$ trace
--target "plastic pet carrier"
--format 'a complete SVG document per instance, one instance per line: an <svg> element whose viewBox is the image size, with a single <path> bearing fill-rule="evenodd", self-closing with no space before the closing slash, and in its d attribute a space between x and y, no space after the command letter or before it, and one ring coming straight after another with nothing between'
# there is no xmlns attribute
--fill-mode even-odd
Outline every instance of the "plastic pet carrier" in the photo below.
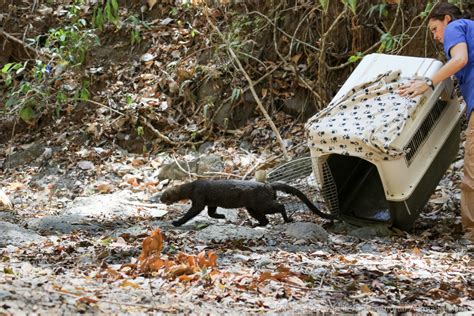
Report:
<svg viewBox="0 0 474 316"><path fill-rule="evenodd" d="M442 66L441 62L434 59L376 54L372 54L363 58L359 64L326 108L306 122L313 174L327 211L338 213L343 220L354 223L383 222L405 230L410 230L427 201L458 152L460 137L460 119L465 109L455 97L452 80L446 80L424 94L412 99L399 96L397 92L398 87L416 77L430 77Z"/></svg>

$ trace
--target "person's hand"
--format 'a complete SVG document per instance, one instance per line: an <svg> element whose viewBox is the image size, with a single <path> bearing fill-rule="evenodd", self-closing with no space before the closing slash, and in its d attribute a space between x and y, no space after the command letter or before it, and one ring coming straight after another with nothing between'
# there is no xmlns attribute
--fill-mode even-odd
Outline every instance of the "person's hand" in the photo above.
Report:
<svg viewBox="0 0 474 316"><path fill-rule="evenodd" d="M414 97L422 94L429 89L429 87L428 83L424 80L418 80L414 81L411 81L411 83L400 87L398 91L397 91L401 96L413 98Z"/></svg>

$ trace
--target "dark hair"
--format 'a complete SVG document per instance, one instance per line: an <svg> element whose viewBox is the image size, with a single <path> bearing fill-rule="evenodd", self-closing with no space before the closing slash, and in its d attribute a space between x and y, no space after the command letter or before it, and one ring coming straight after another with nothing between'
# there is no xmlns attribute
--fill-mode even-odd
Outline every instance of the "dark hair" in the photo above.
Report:
<svg viewBox="0 0 474 316"><path fill-rule="evenodd" d="M433 19L442 21L446 15L450 16L451 17L451 21L462 18L467 17L467 15L463 15L462 11L457 6L447 2L443 2L436 4L432 9L428 17L428 20Z"/></svg>

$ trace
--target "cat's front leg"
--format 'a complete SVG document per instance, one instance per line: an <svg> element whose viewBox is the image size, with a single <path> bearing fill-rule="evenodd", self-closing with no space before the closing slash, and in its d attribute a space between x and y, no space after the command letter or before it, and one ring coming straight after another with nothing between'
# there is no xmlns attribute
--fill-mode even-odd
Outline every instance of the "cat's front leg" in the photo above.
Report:
<svg viewBox="0 0 474 316"><path fill-rule="evenodd" d="M204 209L205 205L201 204L202 203L197 204L193 202L192 206L191 207L187 212L181 219L173 221L172 224L176 227L183 225L185 223L196 216Z"/></svg>

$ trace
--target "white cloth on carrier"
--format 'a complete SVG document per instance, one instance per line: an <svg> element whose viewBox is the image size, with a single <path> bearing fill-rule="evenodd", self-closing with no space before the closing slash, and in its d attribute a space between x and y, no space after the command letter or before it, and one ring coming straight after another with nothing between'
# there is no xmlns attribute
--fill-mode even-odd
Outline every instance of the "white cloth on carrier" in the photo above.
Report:
<svg viewBox="0 0 474 316"><path fill-rule="evenodd" d="M411 118L422 100L422 96L411 98L401 96L396 92L400 86L408 83L412 78L401 78L401 70L382 73L371 81L355 86L347 93L337 100L333 101L324 109L311 118L305 125L308 135L309 146L323 153L347 155L373 160L390 160L406 153L401 149L391 145L401 133L407 120Z"/></svg>

